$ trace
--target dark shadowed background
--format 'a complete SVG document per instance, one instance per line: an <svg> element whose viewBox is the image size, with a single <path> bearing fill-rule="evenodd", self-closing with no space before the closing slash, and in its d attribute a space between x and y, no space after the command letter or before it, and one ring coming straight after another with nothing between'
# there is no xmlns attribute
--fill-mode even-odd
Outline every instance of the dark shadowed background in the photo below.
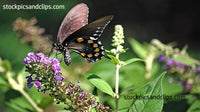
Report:
<svg viewBox="0 0 200 112"><path fill-rule="evenodd" d="M89 8L89 22L93 21L101 17L109 15L114 15L114 19L106 29L101 39L103 40L104 44L111 44L111 38L113 34L114 25L121 24L124 28L125 37L127 38L132 37L141 42L145 41L149 42L151 39L156 38L160 40L165 43L176 42L178 47L181 48L185 45L189 45L189 50L196 52L200 46L199 44L200 40L199 35L199 4L197 1L179 0L155 0L151 1L141 0L82 0L59 0L61 1L53 0L5 0L1 1L0 24L0 34L11 31L11 24L19 17L30 20L32 17L36 17L38 21L37 25L41 27L45 28L45 34L51 34L54 42L56 39L57 32L62 21L67 13L71 8L77 4L82 2L87 4ZM66 9L52 10L3 10L3 5L6 4L33 4L60 5L64 5ZM0 39L5 38L3 35L0 35Z"/></svg>
<svg viewBox="0 0 200 112"><path fill-rule="evenodd" d="M88 4L90 13L89 16L89 21L92 21L100 17L112 14L112 15L116 16L115 17L111 24L123 24L125 31L125 35L128 37L133 37L137 39L142 40L148 41L152 38L158 38L165 42L177 41L181 45L187 44L191 46L198 46L199 36L199 4L197 1L179 0L156 0L152 1L140 0L114 0L116 1L110 0L79 0L73 1L75 0L63 0L59 1L53 0L39 0L41 1L35 0L5 0L0 2L3 4L38 4L36 3L53 4L51 5L60 4L65 5L65 10L18 10L20 11L14 10L3 10L1 5L1 24L8 24L16 19L14 18L20 17L28 19L33 16L38 19L38 25L45 28L47 33L56 36L59 26L61 22L68 10L76 4L83 2Z"/></svg>

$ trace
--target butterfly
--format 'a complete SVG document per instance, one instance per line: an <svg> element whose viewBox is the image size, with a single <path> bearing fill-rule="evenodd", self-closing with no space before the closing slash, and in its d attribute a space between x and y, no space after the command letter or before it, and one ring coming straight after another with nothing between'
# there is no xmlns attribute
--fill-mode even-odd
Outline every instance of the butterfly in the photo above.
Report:
<svg viewBox="0 0 200 112"><path fill-rule="evenodd" d="M82 3L80 3L72 8L65 17L59 29L57 36L57 43L53 43L53 48L56 48L56 50L61 52L64 56L64 61L68 66L71 62L71 57L69 51L70 50L75 52L87 60L87 62L96 62L97 59L101 59L102 56L109 58L109 57L103 54L104 50L103 45L98 39L101 35L106 26L109 24L113 17L114 16L106 16L88 24L88 14L89 10L86 4Z"/></svg>

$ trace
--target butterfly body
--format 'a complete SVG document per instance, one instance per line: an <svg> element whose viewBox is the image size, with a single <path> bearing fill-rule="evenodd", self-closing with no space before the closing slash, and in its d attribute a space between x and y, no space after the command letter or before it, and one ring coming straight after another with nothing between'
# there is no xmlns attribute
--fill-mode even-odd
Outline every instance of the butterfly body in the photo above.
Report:
<svg viewBox="0 0 200 112"><path fill-rule="evenodd" d="M99 19L89 24L86 22L88 22L87 18L88 12L88 8L86 4L82 3L71 9L64 19L58 32L57 41L59 42L55 44L52 47L64 54L64 60L67 65L71 64L71 59L70 54L68 50L71 50L77 53L84 58L89 62L96 62L97 59L101 59L102 56L107 57L107 56L103 54L104 50L102 44L98 39L101 35L104 29L111 20L113 16L107 16Z"/></svg>

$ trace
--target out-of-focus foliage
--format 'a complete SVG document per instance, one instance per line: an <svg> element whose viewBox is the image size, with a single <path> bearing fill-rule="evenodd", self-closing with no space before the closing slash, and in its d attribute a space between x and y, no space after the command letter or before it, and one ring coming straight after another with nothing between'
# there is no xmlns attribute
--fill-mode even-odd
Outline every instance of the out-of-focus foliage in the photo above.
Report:
<svg viewBox="0 0 200 112"><path fill-rule="evenodd" d="M32 46L36 53L37 52L42 52L46 54L48 54L49 53L52 46L52 44L50 42L50 38L51 40L50 36L43 36L42 34L44 33L44 29L42 28L40 28L36 26L34 26L37 22L36 18L32 18L32 19L28 21L20 18L18 18L13 24L13 30L17 32L17 36L19 37L21 42L23 43L28 42L30 46Z"/></svg>

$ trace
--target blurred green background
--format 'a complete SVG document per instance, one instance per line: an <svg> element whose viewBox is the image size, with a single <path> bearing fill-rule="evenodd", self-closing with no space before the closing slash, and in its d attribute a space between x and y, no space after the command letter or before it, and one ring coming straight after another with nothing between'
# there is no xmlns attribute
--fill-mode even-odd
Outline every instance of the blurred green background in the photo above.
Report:
<svg viewBox="0 0 200 112"><path fill-rule="evenodd" d="M77 4L82 2L87 4L89 8L89 22L93 21L101 17L109 15L114 15L114 18L105 30L101 38L103 44L105 49L111 49L111 42L114 30L114 25L120 24L124 27L125 43L125 47L127 48L131 48L127 39L132 37L141 42L145 41L148 42L155 37L165 43L166 43L175 41L180 48L187 44L189 47L189 52L191 56L197 59L200 59L199 44L200 40L199 36L199 19L198 14L199 5L193 1L179 0L175 1L171 0L154 1L128 0L100 0L98 1L90 0L22 0L2 0L0 4L0 53L0 57L4 60L9 60L12 66L12 70L16 73L20 72L24 67L22 60L25 58L28 52L32 52L34 50L26 43L22 44L17 37L16 32L12 31L12 24L18 17L29 20L34 16L38 21L36 25L45 29L45 34L51 35L53 38L51 39L52 43L56 41L56 36L60 25L65 16L70 9ZM78 55L74 53L71 53L72 63L68 68L63 62L62 70L66 75L67 80L78 81L76 80L81 80L82 87L88 91L92 91L94 87L90 85L88 81L81 75L86 72L94 73L104 78L114 89L114 66L112 63L105 59L96 63L88 63ZM139 83L145 82L144 76L145 70L141 68L144 67L144 63L137 62L136 64L132 64L126 67L121 69L120 87L121 91L125 88ZM3 5L7 4L35 4L58 5L64 5L66 9L52 10L3 10ZM4 101L9 101L11 97L20 96L20 93L8 91L13 94L5 96L5 93L8 93L7 89L0 87L0 94L1 104L0 108L6 109ZM164 92L169 95L173 95L182 91L182 88L177 86L179 84L168 85L168 79L165 79L165 85L168 90ZM120 56L120 60L126 60L130 58L137 57L131 49L130 49L125 53ZM111 97L102 94L102 102L113 107L114 103ZM162 70L156 72L161 74Z"/></svg>

